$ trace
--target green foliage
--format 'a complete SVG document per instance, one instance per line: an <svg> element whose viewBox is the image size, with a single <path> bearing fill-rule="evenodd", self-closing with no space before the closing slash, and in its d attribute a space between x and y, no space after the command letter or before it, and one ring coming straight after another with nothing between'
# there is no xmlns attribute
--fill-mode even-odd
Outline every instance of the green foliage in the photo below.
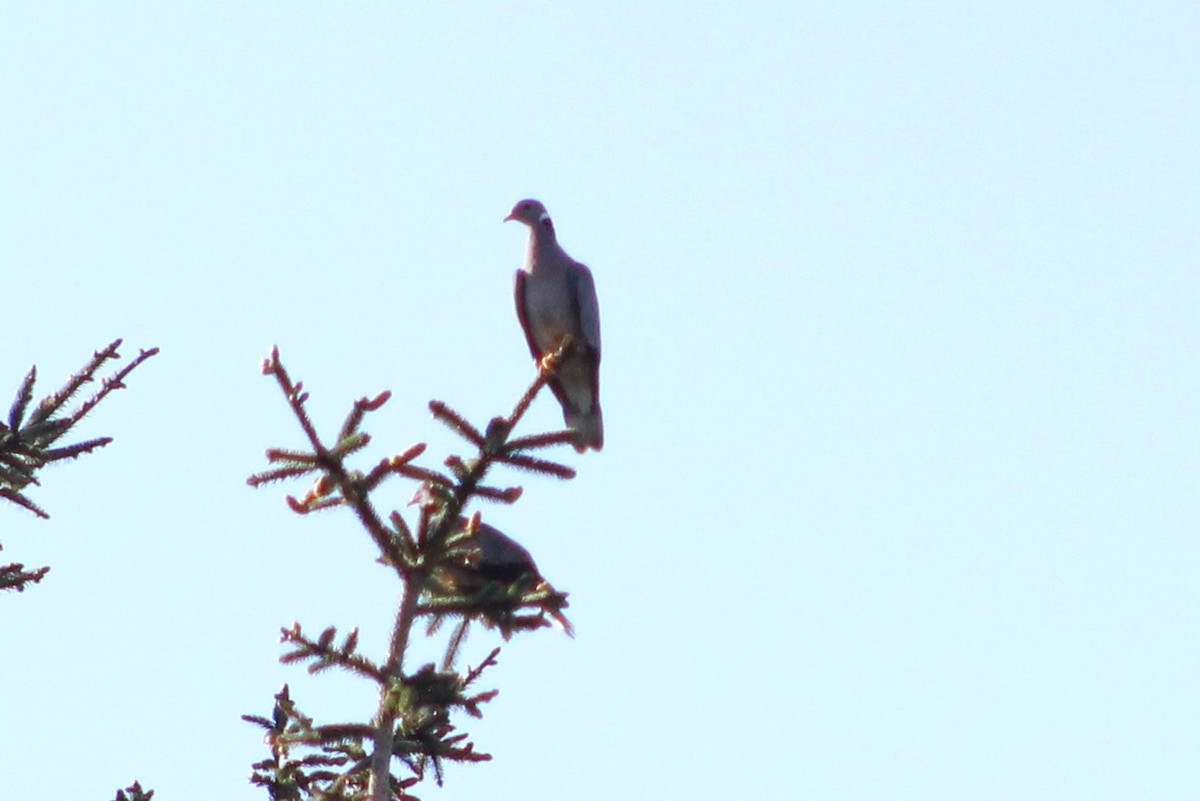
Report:
<svg viewBox="0 0 1200 801"><path fill-rule="evenodd" d="M553 374L569 341L543 361L538 376L508 417L495 417L482 432L442 401L430 402L433 415L477 451L472 457L448 456L444 472L413 463L426 449L421 443L363 470L350 467L346 461L368 445L371 437L360 428L367 414L386 404L389 392L357 401L330 445L320 439L304 407L308 394L287 373L275 349L263 365L264 373L275 378L308 441L304 449L268 449L270 468L247 479L252 486L308 476L314 481L303 497L287 497L288 506L299 515L337 507L350 507L378 549L380 562L392 570L404 589L386 656L375 660L360 652L357 628L341 637L333 626L312 638L297 624L282 631L285 663L305 663L312 674L337 667L377 684L380 702L370 722L318 724L299 710L286 685L277 696L270 717L247 715L244 719L265 729L270 757L253 765L252 782L267 789L272 799L357 799L417 801L409 791L430 773L440 786L445 763L487 761L452 718L453 712L481 718L481 706L497 695L495 690L477 691L473 687L484 671L497 662L498 647L473 669L457 670L454 665L471 623L497 631L507 640L515 634L556 625L571 634L565 595L544 580L527 550L465 509L474 498L512 504L522 495L519 487L500 487L483 483L492 468L502 465L563 479L575 477L573 468L532 455L532 451L575 441L570 430L517 438L510 436L532 401ZM404 666L409 637L419 624L432 636L448 621L455 622L440 665ZM382 516L371 496L382 484L397 477L416 482L417 521L412 527L397 510Z"/></svg>
<svg viewBox="0 0 1200 801"><path fill-rule="evenodd" d="M31 408L37 374L36 367L31 368L18 390L6 422L0 422L0 498L17 505L42 518L48 518L49 514L25 494L28 486L40 484L36 475L47 465L89 453L110 443L112 437L101 437L65 445L60 444L61 439L111 392L124 387L124 379L138 366L158 352L157 348L140 351L138 356L122 369L101 380L100 388L71 412L64 409L85 385L97 379L96 375L107 362L120 358L117 349L122 342L119 338L102 351L97 351L83 368L70 376L62 388L42 399ZM0 589L23 591L27 585L41 581L50 568L44 567L27 570L23 564L12 563L0 566Z"/></svg>

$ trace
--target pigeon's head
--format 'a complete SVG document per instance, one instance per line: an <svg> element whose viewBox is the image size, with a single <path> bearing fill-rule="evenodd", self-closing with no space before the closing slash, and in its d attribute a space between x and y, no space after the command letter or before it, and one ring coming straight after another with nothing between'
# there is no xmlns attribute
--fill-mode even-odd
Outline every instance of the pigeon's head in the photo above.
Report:
<svg viewBox="0 0 1200 801"><path fill-rule="evenodd" d="M516 203L509 215L505 219L505 221L518 221L524 223L532 228L543 222L549 222L550 218L545 206L539 201L534 199L525 199Z"/></svg>

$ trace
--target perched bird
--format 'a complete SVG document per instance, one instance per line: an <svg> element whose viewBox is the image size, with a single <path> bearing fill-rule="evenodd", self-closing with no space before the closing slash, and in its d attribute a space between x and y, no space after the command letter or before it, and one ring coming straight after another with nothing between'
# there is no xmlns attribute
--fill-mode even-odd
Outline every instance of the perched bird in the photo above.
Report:
<svg viewBox="0 0 1200 801"><path fill-rule="evenodd" d="M528 550L492 526L481 522L477 524L476 535L479 547L476 560L473 564L474 569L481 578L511 584L525 577L535 580L542 579Z"/></svg>
<svg viewBox="0 0 1200 801"><path fill-rule="evenodd" d="M574 260L559 246L551 219L544 205L535 199L518 201L504 221L516 220L531 228L524 267L516 272L515 297L517 313L532 354L539 361L560 347L564 337L570 336L573 344L560 362L549 386L561 404L566 426L575 433L575 449L581 453L590 447L600 451L603 444L603 427L599 396L600 333L598 302L592 275L586 266Z"/></svg>
<svg viewBox="0 0 1200 801"><path fill-rule="evenodd" d="M539 610L553 620L570 636L574 636L573 626L561 611L567 607L566 594L555 591L541 575L528 550L496 528L480 521L459 517L460 530L474 530L474 545L467 551L461 564L449 569L455 589L465 593L485 593L478 601L489 604L492 618L497 621L502 631L506 631L512 616L528 610ZM518 598L497 598L494 591L498 587L504 590L515 589L522 595Z"/></svg>

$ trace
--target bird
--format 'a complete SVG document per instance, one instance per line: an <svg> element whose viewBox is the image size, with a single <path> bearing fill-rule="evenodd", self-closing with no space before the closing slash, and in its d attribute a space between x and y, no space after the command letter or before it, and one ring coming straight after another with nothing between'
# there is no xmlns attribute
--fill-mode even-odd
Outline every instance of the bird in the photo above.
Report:
<svg viewBox="0 0 1200 801"><path fill-rule="evenodd" d="M460 516L458 520L458 531L473 533L473 541L464 554L459 564L446 567L454 588L463 593L483 593L499 606L493 612L503 611L502 620L524 608L535 608L547 615L569 636L574 636L573 626L561 611L567 607L566 594L557 592L542 576L528 550L496 528L481 521L477 513L473 519ZM506 591L513 589L520 593L520 597L497 601L494 597L496 588ZM535 594L533 600L524 596Z"/></svg>
<svg viewBox="0 0 1200 801"><path fill-rule="evenodd" d="M516 272L514 290L517 314L531 353L538 363L561 346L564 338L570 336L572 344L559 363L548 384L562 407L565 425L574 433L574 449L581 453L590 448L599 451L603 445L603 424L599 396L599 370L601 347L598 300L592 275L587 267L571 258L558 243L553 223L544 205L534 198L517 201L505 220L523 223L531 229L524 266Z"/></svg>
<svg viewBox="0 0 1200 801"><path fill-rule="evenodd" d="M476 526L478 549L473 567L480 578L509 584L513 584L525 578L535 579L531 584L542 580L530 552L515 541L492 526L479 522ZM463 527L467 527L466 519L461 519Z"/></svg>

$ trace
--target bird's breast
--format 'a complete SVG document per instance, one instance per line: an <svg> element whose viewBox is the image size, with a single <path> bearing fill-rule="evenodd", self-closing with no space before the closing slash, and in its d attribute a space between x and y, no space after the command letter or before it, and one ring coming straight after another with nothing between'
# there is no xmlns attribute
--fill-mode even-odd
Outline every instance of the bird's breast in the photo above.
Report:
<svg viewBox="0 0 1200 801"><path fill-rule="evenodd" d="M525 313L534 341L543 352L556 348L566 334L576 335L578 323L575 317L575 311L567 290L567 281L541 276L529 275L525 285Z"/></svg>

